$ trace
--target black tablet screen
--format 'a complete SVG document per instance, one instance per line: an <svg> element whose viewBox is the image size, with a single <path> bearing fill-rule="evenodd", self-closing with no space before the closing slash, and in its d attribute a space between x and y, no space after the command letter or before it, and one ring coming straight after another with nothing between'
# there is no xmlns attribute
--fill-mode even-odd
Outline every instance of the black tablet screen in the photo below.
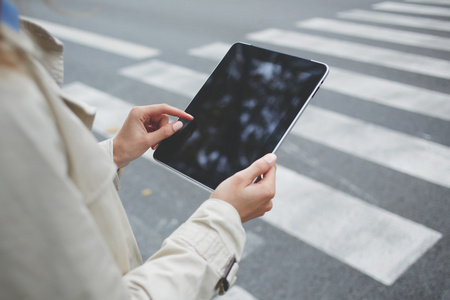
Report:
<svg viewBox="0 0 450 300"><path fill-rule="evenodd" d="M323 80L327 72L327 67L323 64L243 44L234 44L185 111L194 116L194 120L189 122L181 120L184 124L183 128L173 136L163 141L154 154L155 159L188 177L212 189L234 173L247 167L258 158L276 149L290 127L297 118L311 95Z"/></svg>

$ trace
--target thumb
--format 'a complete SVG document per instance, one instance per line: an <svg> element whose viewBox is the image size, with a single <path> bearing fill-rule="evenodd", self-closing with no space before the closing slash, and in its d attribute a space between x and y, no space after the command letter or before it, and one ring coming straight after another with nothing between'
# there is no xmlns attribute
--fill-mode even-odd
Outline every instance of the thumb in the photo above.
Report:
<svg viewBox="0 0 450 300"><path fill-rule="evenodd" d="M272 153L268 153L270 154L267 154L263 157L257 160L251 165L247 168L242 171L243 175L251 181L252 181L257 177L268 172L275 163L277 159L276 155Z"/></svg>
<svg viewBox="0 0 450 300"><path fill-rule="evenodd" d="M183 127L183 123L180 121L177 121L167 124L152 132L151 132L147 135L149 140L150 146L153 146L160 143L163 140L171 136Z"/></svg>

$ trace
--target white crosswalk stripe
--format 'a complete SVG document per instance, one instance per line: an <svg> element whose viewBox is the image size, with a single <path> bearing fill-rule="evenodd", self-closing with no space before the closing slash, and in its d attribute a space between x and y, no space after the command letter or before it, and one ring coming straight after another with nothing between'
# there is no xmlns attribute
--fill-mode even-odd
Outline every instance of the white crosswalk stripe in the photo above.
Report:
<svg viewBox="0 0 450 300"><path fill-rule="evenodd" d="M293 128L292 133L302 137L361 158L421 179L450 188L450 148L444 146L407 135L378 126L341 115L333 112L312 106L307 109L297 125Z"/></svg>
<svg viewBox="0 0 450 300"><path fill-rule="evenodd" d="M450 95L434 91L389 80L341 69L333 66L332 70L321 88L346 95L396 108L449 121L450 119Z"/></svg>
<svg viewBox="0 0 450 300"><path fill-rule="evenodd" d="M175 65L166 63L158 60L153 60L145 62L125 68L120 71L120 74L166 90L170 90L184 96L191 97L197 93L199 89L207 79L208 75L199 72Z"/></svg>
<svg viewBox="0 0 450 300"><path fill-rule="evenodd" d="M421 3L431 4L446 5L450 5L450 0L406 0L406 2Z"/></svg>
<svg viewBox="0 0 450 300"><path fill-rule="evenodd" d="M277 194L274 200L276 204L271 212L267 213L263 218L272 225L283 230L373 278L387 285L391 285L400 275L438 240L442 237L440 233L371 205L364 201L340 192L286 168L281 167L277 168Z"/></svg>
<svg viewBox="0 0 450 300"><path fill-rule="evenodd" d="M402 45L413 46L438 50L450 51L450 38L439 37L427 34L417 33L393 29L383 28L376 26L367 25L347 22L320 18L315 18L296 23L298 27L323 31L358 37L394 43Z"/></svg>
<svg viewBox="0 0 450 300"><path fill-rule="evenodd" d="M38 19L28 17L26 18L41 25L54 35L64 40L76 43L100 50L134 59L143 59L155 56L159 54L159 50L129 42L86 31Z"/></svg>
<svg viewBox="0 0 450 300"><path fill-rule="evenodd" d="M373 8L377 10L390 11L394 12L409 13L423 15L437 16L448 17L450 16L450 9L446 8L432 6L412 4L386 1L388 2L377 3L373 5Z"/></svg>
<svg viewBox="0 0 450 300"><path fill-rule="evenodd" d="M356 43L315 36L307 34L273 28L249 34L247 36L250 40L297 49L309 51L365 63L426 75L433 76L445 79L450 79L450 62L447 60L439 59L388 49L382 48Z"/></svg>
<svg viewBox="0 0 450 300"><path fill-rule="evenodd" d="M225 295L217 297L213 299L220 300L257 300L257 298L256 298L241 287L239 286L233 286Z"/></svg>
<svg viewBox="0 0 450 300"><path fill-rule="evenodd" d="M113 96L98 90L79 82L74 82L64 87L64 92L72 96L76 99L78 99L91 106L96 108L96 115L93 126L93 130L107 138L112 138L122 126L133 106L132 105Z"/></svg>
<svg viewBox="0 0 450 300"><path fill-rule="evenodd" d="M386 24L393 25L397 25L414 28L428 29L440 31L449 32L450 30L450 22L448 21L434 19L414 16L400 15L402 14L386 13L356 9L354 10L346 11L338 13L338 17L348 19L370 22Z"/></svg>
<svg viewBox="0 0 450 300"><path fill-rule="evenodd" d="M265 216L264 220L336 258L385 284L391 284L413 263L442 236L440 233L416 223L368 204L364 201L350 196L299 174L280 165L277 170L277 195L275 200L277 204L273 211ZM68 85L64 88L65 92L98 109L98 117L94 123L94 130L103 135L108 135L108 128L112 126L120 126L125 119L124 112L130 112L131 104L81 83L77 82ZM150 151L144 157L153 162Z"/></svg>
<svg viewBox="0 0 450 300"><path fill-rule="evenodd" d="M210 44L196 48L191 49L188 51L190 55L213 60L218 61L223 57L231 46L231 44L229 44L221 42L216 42L211 44Z"/></svg>

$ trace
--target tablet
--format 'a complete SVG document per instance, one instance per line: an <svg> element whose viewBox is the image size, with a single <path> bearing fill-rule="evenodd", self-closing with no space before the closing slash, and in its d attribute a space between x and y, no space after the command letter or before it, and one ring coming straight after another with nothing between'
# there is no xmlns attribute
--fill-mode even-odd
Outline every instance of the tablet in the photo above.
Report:
<svg viewBox="0 0 450 300"><path fill-rule="evenodd" d="M328 70L327 65L316 61L301 58L242 43L236 43L231 47L194 98L186 108L186 112L195 117L192 121L181 120L184 128L162 142L154 153L154 159L172 170L211 191L215 189L221 182L235 173L247 167L265 154L276 151L326 77Z"/></svg>

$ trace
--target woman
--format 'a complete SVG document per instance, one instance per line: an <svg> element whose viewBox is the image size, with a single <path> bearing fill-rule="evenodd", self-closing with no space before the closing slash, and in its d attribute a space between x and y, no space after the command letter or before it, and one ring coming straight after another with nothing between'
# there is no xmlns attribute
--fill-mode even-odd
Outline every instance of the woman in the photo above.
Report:
<svg viewBox="0 0 450 300"><path fill-rule="evenodd" d="M275 189L275 154L269 154L257 161L248 168L225 180L185 223L166 239L159 251L143 264L129 223L115 188L119 185L121 169L182 127L181 122L168 122L169 115L189 120L193 117L169 105L156 105L133 108L116 138L97 144L90 131L94 117L84 105L64 95L58 85L62 83L62 44L36 25L23 19L19 26L18 14L10 3L0 0L2 21L0 28L0 154L1 164L0 189L1 193L0 222L0 299L211 299L217 288L222 294L233 284L245 241L245 234L242 223L262 215L271 208ZM257 184L251 181L260 175L265 175Z"/></svg>

